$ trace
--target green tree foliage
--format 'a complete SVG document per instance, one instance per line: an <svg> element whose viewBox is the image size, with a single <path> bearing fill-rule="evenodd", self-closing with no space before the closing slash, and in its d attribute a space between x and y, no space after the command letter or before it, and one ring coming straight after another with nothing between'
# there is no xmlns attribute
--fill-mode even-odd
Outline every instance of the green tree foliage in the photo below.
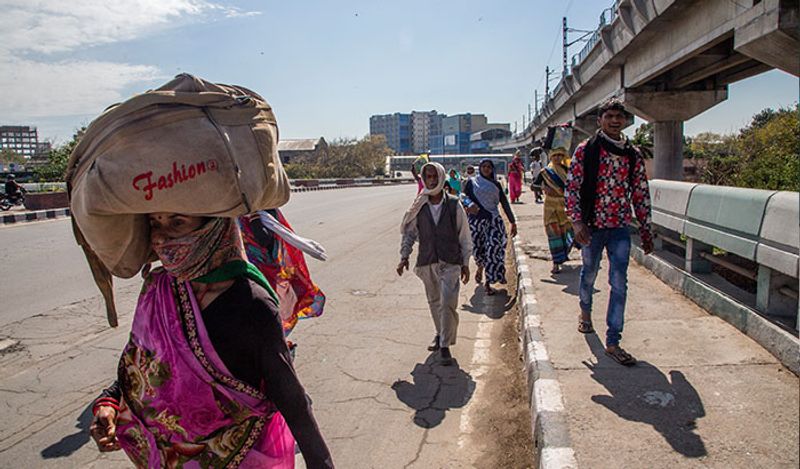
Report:
<svg viewBox="0 0 800 469"><path fill-rule="evenodd" d="M645 158L652 158L653 154L654 138L653 123L643 123L636 129L631 142L640 149Z"/></svg>
<svg viewBox="0 0 800 469"><path fill-rule="evenodd" d="M632 143L638 146L652 147L654 143L654 128L652 123L643 123L636 129L634 135L632 139Z"/></svg>
<svg viewBox="0 0 800 469"><path fill-rule="evenodd" d="M27 162L26 158L10 149L6 148L0 150L0 163L9 164L21 165L25 165Z"/></svg>
<svg viewBox="0 0 800 469"><path fill-rule="evenodd" d="M290 178L349 178L383 176L385 168L385 157L393 152L386 144L385 138L381 136L367 136L359 140L353 139L339 139L332 142L316 161L308 161L286 164L285 169Z"/></svg>
<svg viewBox="0 0 800 469"><path fill-rule="evenodd" d="M48 156L48 163L37 170L37 175L40 182L57 182L64 181L66 171L69 158L72 152L84 134L87 127L82 127L75 133L70 141L54 148L50 152Z"/></svg>
<svg viewBox="0 0 800 469"><path fill-rule="evenodd" d="M749 125L741 130L738 135L721 135L710 133L700 133L691 140L686 152L705 161L705 168L702 175L702 182L709 184L776 190L800 191L800 122L798 118L798 104L793 107L776 110L766 109L755 115Z"/></svg>
<svg viewBox="0 0 800 469"><path fill-rule="evenodd" d="M733 183L738 186L764 189L800 191L800 119L798 119L798 108L796 104L794 109L767 110L769 114L761 113L755 116L750 126L742 131L738 140L741 157L741 165Z"/></svg>

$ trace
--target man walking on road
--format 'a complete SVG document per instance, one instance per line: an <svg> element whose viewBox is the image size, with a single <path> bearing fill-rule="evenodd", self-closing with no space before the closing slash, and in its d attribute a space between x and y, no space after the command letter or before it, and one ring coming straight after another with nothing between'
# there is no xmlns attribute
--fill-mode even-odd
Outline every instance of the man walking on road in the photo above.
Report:
<svg viewBox="0 0 800 469"><path fill-rule="evenodd" d="M645 255L652 252L651 209L648 183L643 160L640 153L621 132L627 121L624 105L615 99L600 106L598 117L600 128L596 135L577 147L569 170L566 191L566 211L572 222L576 241L582 245L582 263L579 292L581 310L578 331L586 334L594 332L591 320L593 287L598 272L603 250L607 250L609 261L609 283L611 288L607 313L606 354L624 366L634 366L637 360L619 346L623 329L627 287L627 272L631 242L628 230L632 218L631 203L640 224L640 238Z"/></svg>
<svg viewBox="0 0 800 469"><path fill-rule="evenodd" d="M445 170L439 163L427 163L422 168L421 175L425 187L405 214L401 226L402 239L401 246L401 260L397 267L398 276L409 268L409 259L415 241L419 240L419 250L414 272L422 280L437 334L427 350L439 351L442 365L455 364L449 348L456 343L458 319L457 307L459 294L459 277L465 285L469 278L469 259L472 248L469 228L465 212L458 199L444 192Z"/></svg>

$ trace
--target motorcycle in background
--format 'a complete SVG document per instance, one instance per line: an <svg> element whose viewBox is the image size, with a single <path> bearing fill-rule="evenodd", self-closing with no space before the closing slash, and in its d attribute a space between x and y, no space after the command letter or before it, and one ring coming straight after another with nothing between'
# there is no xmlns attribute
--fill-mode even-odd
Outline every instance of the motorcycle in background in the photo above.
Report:
<svg viewBox="0 0 800 469"><path fill-rule="evenodd" d="M5 211L10 210L13 206L18 205L24 205L25 196L24 192L20 192L12 195L2 194L0 197L0 210Z"/></svg>

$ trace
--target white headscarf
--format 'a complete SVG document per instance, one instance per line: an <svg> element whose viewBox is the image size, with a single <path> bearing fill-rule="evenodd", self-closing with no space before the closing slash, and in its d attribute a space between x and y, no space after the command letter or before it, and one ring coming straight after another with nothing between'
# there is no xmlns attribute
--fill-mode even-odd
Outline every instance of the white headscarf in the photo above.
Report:
<svg viewBox="0 0 800 469"><path fill-rule="evenodd" d="M407 211L406 211L401 224L401 233L405 232L406 226L415 221L417 215L422 208L429 200L429 196L438 194L442 191L445 181L445 169L441 164L434 162L429 162L422 166L420 173L424 183L426 167L431 166L435 168L438 176L438 181L437 186L432 189L424 188L417 196Z"/></svg>

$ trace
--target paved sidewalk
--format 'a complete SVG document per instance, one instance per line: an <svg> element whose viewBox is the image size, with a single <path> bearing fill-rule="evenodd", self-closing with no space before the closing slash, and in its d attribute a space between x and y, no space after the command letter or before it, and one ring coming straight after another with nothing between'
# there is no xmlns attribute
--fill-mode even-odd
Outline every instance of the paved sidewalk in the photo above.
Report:
<svg viewBox="0 0 800 469"><path fill-rule="evenodd" d="M632 260L628 273L629 283L623 346L640 361L635 368L623 368L604 355L605 313L608 298L607 265L605 259L597 279L593 318L596 334L584 335L577 332L580 254L574 251L561 274L552 275L542 219L542 205L532 203L532 194L525 193L525 204L514 205L520 234L516 252L520 255L524 305L528 321L524 326L534 391L533 403L548 409L533 409L537 419L535 431L542 451L542 467L561 467L571 461L581 468L741 467L798 468L798 418L799 398L798 377L780 364L770 353L720 318L709 314Z"/></svg>

